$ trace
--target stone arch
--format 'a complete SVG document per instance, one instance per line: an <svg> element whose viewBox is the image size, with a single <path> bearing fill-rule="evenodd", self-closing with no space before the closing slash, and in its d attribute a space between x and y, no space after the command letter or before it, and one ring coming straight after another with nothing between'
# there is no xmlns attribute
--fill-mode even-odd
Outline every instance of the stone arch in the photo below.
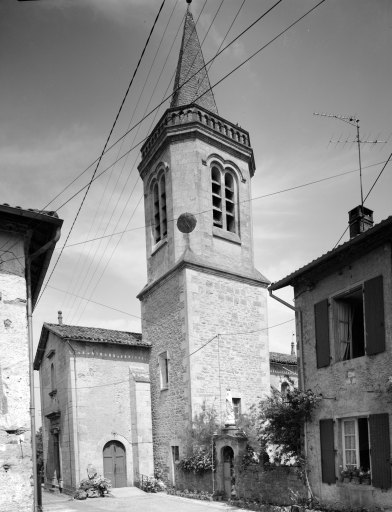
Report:
<svg viewBox="0 0 392 512"><path fill-rule="evenodd" d="M126 469L127 481L126 485L130 486L134 485L134 474L133 453L133 449L131 440L129 440L121 434L116 432L111 432L104 436L98 441L97 446L97 450L101 462L99 467L97 467L99 473L102 475L104 474L103 461L103 451L106 445L111 442L114 441L120 442L124 446L126 455Z"/></svg>
<svg viewBox="0 0 392 512"><path fill-rule="evenodd" d="M207 166L211 167L215 163L221 168L227 168L231 170L237 177L238 180L245 184L246 180L240 168L233 161L224 159L219 155L215 153L209 155L207 159L206 158Z"/></svg>

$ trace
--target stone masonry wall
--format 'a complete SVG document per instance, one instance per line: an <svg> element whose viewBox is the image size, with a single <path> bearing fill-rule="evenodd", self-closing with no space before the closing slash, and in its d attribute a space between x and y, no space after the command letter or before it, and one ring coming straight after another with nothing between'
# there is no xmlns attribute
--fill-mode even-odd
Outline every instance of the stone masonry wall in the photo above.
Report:
<svg viewBox="0 0 392 512"><path fill-rule="evenodd" d="M342 447L341 418L364 416L380 413L389 413L390 439L392 448L392 418L391 395L386 390L387 382L392 373L392 297L391 248L389 244L372 251L367 255L345 265L317 283L311 291L299 288L295 290L297 296L296 305L303 311L303 360L305 380L305 389L311 389L317 393L323 393L325 398L315 412L313 421L307 425L307 434L308 455L310 471L309 478L314 493L322 502L338 504L342 506L365 506L372 505L381 507L390 506L392 502L392 489L385 491L368 486L358 486L338 483L330 485L322 482L319 425L319 420L331 418L335 420L335 474L338 479L343 464ZM331 362L328 367L317 369L315 342L314 304L329 297L332 304L333 297L362 284L364 281L383 274L386 351L372 356L364 356L345 361L337 361L337 351L334 340L334 329L333 306L329 308L329 321Z"/></svg>
<svg viewBox="0 0 392 512"><path fill-rule="evenodd" d="M212 480L213 476L211 471L201 474L196 474L192 472L185 472L180 469L176 466L175 475L175 483L176 489L182 490L186 489L192 491L201 491L212 492L212 486L213 488Z"/></svg>
<svg viewBox="0 0 392 512"><path fill-rule="evenodd" d="M226 390L230 389L233 398L241 398L241 412L246 413L252 405L257 404L270 391L269 358L266 290L257 286L189 269L186 271L187 281L186 285L189 341L189 353L197 352L191 356L190 364L192 403L192 414L197 413L204 401L210 407L215 408L222 423L225 418L225 404ZM214 337L204 348L200 348Z"/></svg>
<svg viewBox="0 0 392 512"><path fill-rule="evenodd" d="M203 259L205 263L236 272L258 275L254 269L251 206L249 200L251 196L251 181L247 163L221 149L215 148L200 139L190 139L174 143L163 151L155 161L144 180L146 237L146 245L148 280L149 284L164 274L179 260L188 246L196 257ZM238 205L237 218L239 222L238 234L230 233L218 228L214 228L212 218L211 168L213 164L222 168L229 167L236 176ZM168 225L167 239L154 245L152 220L153 216L153 199L151 189L151 181L158 169L166 169L166 197ZM171 219L176 219L184 212L196 213L197 223L195 230L188 236L183 235Z"/></svg>
<svg viewBox="0 0 392 512"><path fill-rule="evenodd" d="M47 416L56 410L60 412L59 424L60 430L59 435L61 454L61 467L64 490L70 492L76 488L81 480L87 477L87 465L92 464L103 476L103 449L105 444L113 439L119 441L125 446L127 467L127 483L132 486L136 478L134 463L134 450L137 461L147 471L152 472L152 453L151 424L149 420L149 381L135 382L134 374L148 376L149 349L109 344L70 342L76 353L76 377L75 379L74 353L67 343L50 333L40 370L44 441L44 457L46 464L46 479L49 486L55 469L53 440L50 433L51 421ZM57 393L51 397L50 370L51 361L55 363ZM46 357L54 350L55 354L51 358ZM142 449L137 450L139 442Z"/></svg>
<svg viewBox="0 0 392 512"><path fill-rule="evenodd" d="M65 342L59 342L55 334L49 333L44 356L43 356L40 369L40 382L42 421L45 483L48 488L54 485L58 486L60 475L64 491L72 492L77 486L77 448L75 448L75 439L74 424L76 411L73 406L73 395L75 391L75 383L72 377L73 366L72 351ZM61 475L55 474L56 468L56 462L54 456L54 439L51 430L54 426L59 427L59 441L61 453ZM52 425L50 415L60 412L59 418ZM52 363L54 367L54 380L52 383L51 368Z"/></svg>
<svg viewBox="0 0 392 512"><path fill-rule="evenodd" d="M133 444L140 443L151 444L151 440L148 436L148 430L132 431L133 416L138 413L131 408L131 381L130 368L148 371L149 349L122 345L73 342L77 355L77 376L78 436L80 467L80 478L86 478L87 465L92 464L103 476L103 449L106 443L115 439L124 445L126 452L127 485L133 485L135 480L135 467L133 457Z"/></svg>
<svg viewBox="0 0 392 512"><path fill-rule="evenodd" d="M23 239L0 233L0 246L5 247L12 247L11 263L2 263L0 273L0 414L0 510L10 512L31 512L33 505L33 499L31 449L31 427L29 410L30 404L28 339L27 332L26 307L26 284L24 274L24 248Z"/></svg>
<svg viewBox="0 0 392 512"><path fill-rule="evenodd" d="M152 343L150 363L151 393L151 399L155 470L161 472L166 480L172 480L174 468L171 463L171 446L180 446L184 444L182 440L190 418L189 401L189 374L187 354L185 343L185 319L184 272L174 275L169 279L159 285L152 294L148 294L143 300L142 304L143 332L143 339ZM167 389L161 389L159 359L159 355L167 351L170 359L169 364L169 385Z"/></svg>
<svg viewBox="0 0 392 512"><path fill-rule="evenodd" d="M307 493L306 487L299 476L296 468L292 467L278 467L266 471L258 465L251 465L236 475L236 489L238 497L250 499L257 499L263 502L279 505L289 505L296 501L290 498L295 496L306 497Z"/></svg>

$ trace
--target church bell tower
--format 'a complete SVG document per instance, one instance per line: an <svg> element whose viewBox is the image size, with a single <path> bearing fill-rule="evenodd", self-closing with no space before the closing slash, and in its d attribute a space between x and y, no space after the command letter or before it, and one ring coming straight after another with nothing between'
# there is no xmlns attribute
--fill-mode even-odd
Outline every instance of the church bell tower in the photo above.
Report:
<svg viewBox="0 0 392 512"><path fill-rule="evenodd" d="M267 323L266 288L269 281L254 268L251 205L251 180L256 169L248 132L219 115L210 83L192 15L188 5L171 104L159 121L141 149L140 175L144 185L147 265L148 282L138 296L142 305L142 325L143 339L151 343L150 377L151 381L154 458L155 469L160 470L168 481L175 482L175 461L185 453L187 429L203 405L215 409L218 418L224 425L226 392L230 388L235 414L244 413L270 391ZM188 213L189 222L177 221L183 213Z"/></svg>

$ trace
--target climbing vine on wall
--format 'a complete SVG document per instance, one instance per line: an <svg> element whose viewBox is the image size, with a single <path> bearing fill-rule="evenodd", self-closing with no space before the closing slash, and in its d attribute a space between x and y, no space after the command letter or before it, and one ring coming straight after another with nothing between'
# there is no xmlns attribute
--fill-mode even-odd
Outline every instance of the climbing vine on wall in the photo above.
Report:
<svg viewBox="0 0 392 512"><path fill-rule="evenodd" d="M292 458L297 462L301 462L302 456L301 441L303 428L305 421L311 421L312 417L312 413L322 399L322 395L317 395L310 390L304 391L295 388L288 391L283 395L278 391L273 390L270 396L263 401L260 405L260 416L259 439L262 446L271 445L275 445L279 452L280 457L285 458Z"/></svg>

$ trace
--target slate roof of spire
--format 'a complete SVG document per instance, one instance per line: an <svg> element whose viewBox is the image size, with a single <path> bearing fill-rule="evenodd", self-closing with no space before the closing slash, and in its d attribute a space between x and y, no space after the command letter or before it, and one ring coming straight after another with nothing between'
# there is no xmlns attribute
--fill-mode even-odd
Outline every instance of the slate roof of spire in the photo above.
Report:
<svg viewBox="0 0 392 512"><path fill-rule="evenodd" d="M218 114L218 112L205 64L193 17L188 5L187 12L185 18L183 35L177 68L173 91L173 95L170 107L177 107L190 104L195 103L205 108L213 113ZM182 84L184 85L179 89Z"/></svg>

